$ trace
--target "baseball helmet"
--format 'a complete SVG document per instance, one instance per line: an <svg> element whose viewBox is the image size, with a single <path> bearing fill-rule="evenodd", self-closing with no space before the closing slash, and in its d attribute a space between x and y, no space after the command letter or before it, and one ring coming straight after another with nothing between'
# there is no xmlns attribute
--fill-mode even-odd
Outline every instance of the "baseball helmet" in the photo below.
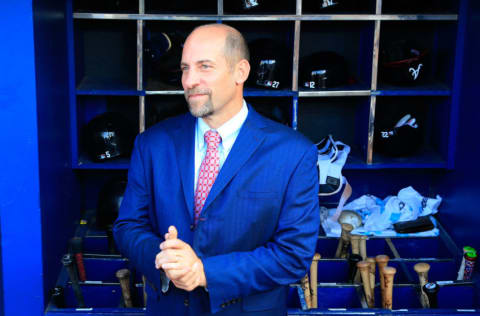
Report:
<svg viewBox="0 0 480 316"><path fill-rule="evenodd" d="M149 76L159 80L166 84L174 86L181 86L181 81L182 73L180 69L180 64L183 46L185 40L185 36L179 32L164 32L154 33L146 29L145 34L145 44L144 49L146 62L149 66L147 71Z"/></svg>
<svg viewBox="0 0 480 316"><path fill-rule="evenodd" d="M105 184L100 191L98 197L97 206L96 223L98 228L106 230L112 225L118 216L119 211L123 198L127 183L127 181L123 179L112 179Z"/></svg>
<svg viewBox="0 0 480 316"><path fill-rule="evenodd" d="M106 112L94 118L87 124L86 131L86 147L90 157L93 161L100 162L106 161L118 157L122 157L129 156L132 148L135 135L134 130L127 119L119 113L113 112Z"/></svg>
<svg viewBox="0 0 480 316"><path fill-rule="evenodd" d="M394 126L385 124L379 127L375 136L375 150L389 156L398 157L412 155L422 146L422 138L419 126L422 123L417 121L417 119L410 114L407 114L402 116Z"/></svg>
<svg viewBox="0 0 480 316"><path fill-rule="evenodd" d="M337 12L354 11L359 9L358 0L312 0L310 1L304 2L304 11L311 11L318 12L324 14L324 13Z"/></svg>
<svg viewBox="0 0 480 316"><path fill-rule="evenodd" d="M300 86L305 89L323 89L330 88L346 84L348 83L348 66L346 60L340 55L334 52L325 51L315 53L304 58L300 62Z"/></svg>
<svg viewBox="0 0 480 316"><path fill-rule="evenodd" d="M252 41L249 45L251 56L251 70L250 75L247 81L247 84L252 87L274 89L284 89L288 87L288 80L291 68L292 68L288 58L288 48L274 40L266 38L267 39L259 39Z"/></svg>
<svg viewBox="0 0 480 316"><path fill-rule="evenodd" d="M427 59L428 51L422 48L419 44L412 40L396 40L386 44L385 48L381 50L381 60L380 64L381 68L381 78L387 82L394 84L407 85L415 85L423 80L428 70L428 63Z"/></svg>

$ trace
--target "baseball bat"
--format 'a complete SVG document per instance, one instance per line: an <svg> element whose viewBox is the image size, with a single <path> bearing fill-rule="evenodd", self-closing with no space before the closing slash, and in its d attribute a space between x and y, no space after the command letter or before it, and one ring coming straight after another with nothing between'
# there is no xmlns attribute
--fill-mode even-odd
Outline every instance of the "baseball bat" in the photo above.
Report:
<svg viewBox="0 0 480 316"><path fill-rule="evenodd" d="M346 258L348 253L348 249L350 245L350 233L353 229L353 227L351 224L347 224L345 223L341 225L342 227L341 240L342 238L342 246L340 254L340 258Z"/></svg>
<svg viewBox="0 0 480 316"><path fill-rule="evenodd" d="M463 249L463 254L460 268L459 269L457 275L457 280L463 280L464 275L465 263L465 256L464 258L465 253L473 251L477 251L472 247L468 246L464 246Z"/></svg>
<svg viewBox="0 0 480 316"><path fill-rule="evenodd" d="M77 300L77 304L79 308L85 307L83 296L78 282L77 276L74 270L73 266L73 262L71 254L65 254L62 258L62 263L63 265L66 269L68 273L70 279L72 283L72 287Z"/></svg>
<svg viewBox="0 0 480 316"><path fill-rule="evenodd" d="M350 239L351 247L352 254L360 255L360 235L350 235ZM360 283L360 275L355 265L356 274L354 276L354 280L352 280L352 284L353 282L357 283Z"/></svg>
<svg viewBox="0 0 480 316"><path fill-rule="evenodd" d="M310 280L311 300L311 307L313 308L317 308L318 306L318 285L317 281L318 271L318 261L321 257L319 253L315 253L312 263L310 267Z"/></svg>
<svg viewBox="0 0 480 316"><path fill-rule="evenodd" d="M388 309L392 309L393 305L392 294L393 296L393 290L394 276L397 270L393 267L388 267L388 266L383 268L384 282L384 287L385 291L384 294L384 299L382 305L382 307Z"/></svg>
<svg viewBox="0 0 480 316"><path fill-rule="evenodd" d="M357 284L356 276L359 275L357 268L357 263L363 260L359 254L351 254L348 259L349 264L348 281L349 283L353 283L356 282Z"/></svg>
<svg viewBox="0 0 480 316"><path fill-rule="evenodd" d="M360 237L359 244L360 250L360 254L365 262L366 258L367 260L367 255L366 244L367 236L363 235L361 236Z"/></svg>
<svg viewBox="0 0 480 316"><path fill-rule="evenodd" d="M82 247L82 238L80 237L74 237L70 239L70 244L72 252L75 258L76 265L78 270L78 274L80 281L85 282L87 278L86 277L86 273L84 264L83 260Z"/></svg>
<svg viewBox="0 0 480 316"><path fill-rule="evenodd" d="M382 304L384 300L385 292L384 281L383 268L387 266L389 259L390 258L386 255L377 255L375 258L376 262L378 265L379 276L380 282L381 292Z"/></svg>
<svg viewBox="0 0 480 316"><path fill-rule="evenodd" d="M119 280L119 281L121 288L125 307L129 308L133 307L131 296L130 287L130 271L127 269L121 269L116 272L116 276Z"/></svg>
<svg viewBox="0 0 480 316"><path fill-rule="evenodd" d="M434 282L430 282L425 284L422 288L423 290L426 294L428 298L430 308L438 308L438 303L437 296L439 289L439 285Z"/></svg>
<svg viewBox="0 0 480 316"><path fill-rule="evenodd" d="M370 267L369 269L370 264L366 261L361 261L357 263L357 268L359 269L361 276L365 295L367 302L367 304L369 308L373 308L374 306L374 301L372 296L372 292L370 286Z"/></svg>
<svg viewBox="0 0 480 316"><path fill-rule="evenodd" d="M367 262L369 263L369 271L370 281L370 285L372 296L373 303L374 303L375 295L374 297L375 281L375 277L376 265L375 258L369 257L371 258L367 258Z"/></svg>
<svg viewBox="0 0 480 316"><path fill-rule="evenodd" d="M145 308L147 304L147 300L146 285L146 278L143 274L142 276L143 288L143 300L144 306Z"/></svg>
<svg viewBox="0 0 480 316"><path fill-rule="evenodd" d="M428 298L426 294L423 290L424 285L429 282L428 281L428 274L430 267L429 263L425 263L421 262L414 265L414 269L418 275L421 292L420 300L423 308L429 308L429 302Z"/></svg>
<svg viewBox="0 0 480 316"><path fill-rule="evenodd" d="M65 305L64 288L61 286L56 286L50 291L53 303L57 308L64 308L67 306Z"/></svg>
<svg viewBox="0 0 480 316"><path fill-rule="evenodd" d="M351 235L350 238L352 254L360 254L360 235Z"/></svg>
<svg viewBox="0 0 480 316"><path fill-rule="evenodd" d="M302 278L301 283L301 287L304 294L306 304L308 309L312 308L311 307L311 296L310 285L309 280L308 273Z"/></svg>

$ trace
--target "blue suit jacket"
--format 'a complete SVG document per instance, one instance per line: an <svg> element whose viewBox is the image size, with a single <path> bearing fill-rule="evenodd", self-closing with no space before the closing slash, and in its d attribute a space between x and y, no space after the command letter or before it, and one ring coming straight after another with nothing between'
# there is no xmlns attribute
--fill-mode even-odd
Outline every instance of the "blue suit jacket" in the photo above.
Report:
<svg viewBox="0 0 480 316"><path fill-rule="evenodd" d="M317 152L315 146L303 136L289 128L264 118L249 107L249 114L207 198L197 227L193 227L194 193L194 140L196 119L188 114L163 121L138 136L132 155L127 187L114 231L118 248L147 277L147 315L207 315L218 312L218 315L242 315L262 311L262 315L283 315L286 311L286 285L297 281L304 276L313 256L319 227L318 188L318 177L316 169ZM179 290L170 282L170 288L165 294L161 290L162 272L154 268L154 261L169 225L177 226L179 238L191 245L204 264L208 290L198 288L191 292Z"/></svg>

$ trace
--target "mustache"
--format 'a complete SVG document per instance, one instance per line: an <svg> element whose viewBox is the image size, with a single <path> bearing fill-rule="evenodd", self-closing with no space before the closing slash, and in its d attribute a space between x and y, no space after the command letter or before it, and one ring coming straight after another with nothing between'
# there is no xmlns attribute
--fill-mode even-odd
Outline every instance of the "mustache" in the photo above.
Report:
<svg viewBox="0 0 480 316"><path fill-rule="evenodd" d="M193 88L195 89L186 90L185 93L187 97L191 95L202 94L210 95L211 94L211 90L210 89L202 88Z"/></svg>

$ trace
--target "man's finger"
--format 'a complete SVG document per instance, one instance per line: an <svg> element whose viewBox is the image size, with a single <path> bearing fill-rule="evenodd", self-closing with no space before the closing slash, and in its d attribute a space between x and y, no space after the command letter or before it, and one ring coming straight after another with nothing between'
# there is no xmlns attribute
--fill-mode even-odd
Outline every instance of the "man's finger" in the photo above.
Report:
<svg viewBox="0 0 480 316"><path fill-rule="evenodd" d="M187 244L181 240L179 239L173 239L169 238L160 244L160 248L161 250L172 249L180 249L184 248Z"/></svg>
<svg viewBox="0 0 480 316"><path fill-rule="evenodd" d="M169 225L168 232L169 238L167 239L177 239L178 235L178 234L177 230L175 226L171 225L170 227Z"/></svg>
<svg viewBox="0 0 480 316"><path fill-rule="evenodd" d="M161 264L162 269L167 270L182 270L189 271L191 270L190 267L185 266L183 263L179 262L166 262Z"/></svg>

